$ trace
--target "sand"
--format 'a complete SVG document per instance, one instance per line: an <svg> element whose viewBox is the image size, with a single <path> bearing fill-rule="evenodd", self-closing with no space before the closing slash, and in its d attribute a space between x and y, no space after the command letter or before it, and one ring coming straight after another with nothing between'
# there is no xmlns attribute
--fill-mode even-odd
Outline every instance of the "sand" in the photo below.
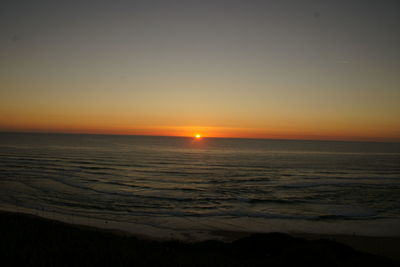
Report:
<svg viewBox="0 0 400 267"><path fill-rule="evenodd" d="M305 233L291 232L290 235L294 237L302 238L308 240L313 240L324 239L333 241L341 243L349 246L359 251L370 253L372 254L386 257L400 261L400 237L367 236L350 235L326 234ZM214 231L213 234L217 236L221 236L223 240L230 242L250 235L255 233L233 231Z"/></svg>
<svg viewBox="0 0 400 267"><path fill-rule="evenodd" d="M122 231L70 224L26 214L6 212L0 212L0 258L5 266L29 265L34 266L128 266L132 265L141 266L153 265L174 266L237 266L274 265L285 266L297 265L306 266L400 266L399 254L400 238L396 237L376 237L295 233L290 235L282 233L259 234L245 232L213 231L212 235L222 237L225 242L215 240L199 242L163 241L147 239L145 233L138 237Z"/></svg>

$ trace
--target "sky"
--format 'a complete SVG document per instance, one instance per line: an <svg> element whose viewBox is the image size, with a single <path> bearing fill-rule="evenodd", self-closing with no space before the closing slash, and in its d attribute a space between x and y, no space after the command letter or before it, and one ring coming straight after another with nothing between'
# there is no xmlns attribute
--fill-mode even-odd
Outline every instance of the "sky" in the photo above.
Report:
<svg viewBox="0 0 400 267"><path fill-rule="evenodd" d="M307 1L289 0L173 1L166 0L126 1L34 1L2 0L0 11L0 131L15 131L190 136L198 133L210 137L231 137L344 140L400 141L400 2L385 0Z"/></svg>

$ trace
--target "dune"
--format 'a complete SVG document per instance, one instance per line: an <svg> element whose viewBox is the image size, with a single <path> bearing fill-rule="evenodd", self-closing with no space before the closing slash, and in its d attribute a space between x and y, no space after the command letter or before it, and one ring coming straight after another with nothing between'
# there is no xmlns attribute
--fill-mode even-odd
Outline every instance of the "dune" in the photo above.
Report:
<svg viewBox="0 0 400 267"><path fill-rule="evenodd" d="M101 230L97 228L70 224L26 214L6 212L0 212L0 249L2 266L155 266L258 266L262 265L275 266L398 266L398 260L357 250L346 244L334 240L305 234L292 235L281 233L246 234L242 233L223 233L233 239L229 242L211 240L199 242L184 242L176 240L161 241L139 238L120 231Z"/></svg>

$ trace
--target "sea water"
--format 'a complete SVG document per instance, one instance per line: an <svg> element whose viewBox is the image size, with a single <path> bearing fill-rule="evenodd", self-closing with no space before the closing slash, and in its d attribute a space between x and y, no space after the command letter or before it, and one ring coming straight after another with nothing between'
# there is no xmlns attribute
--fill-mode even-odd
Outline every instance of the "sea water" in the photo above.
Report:
<svg viewBox="0 0 400 267"><path fill-rule="evenodd" d="M318 141L206 138L97 135L18 133L0 133L0 209L26 212L64 220L75 220L80 223L112 225L113 228L129 229L144 234L154 235L211 231L286 231L400 236L400 143Z"/></svg>

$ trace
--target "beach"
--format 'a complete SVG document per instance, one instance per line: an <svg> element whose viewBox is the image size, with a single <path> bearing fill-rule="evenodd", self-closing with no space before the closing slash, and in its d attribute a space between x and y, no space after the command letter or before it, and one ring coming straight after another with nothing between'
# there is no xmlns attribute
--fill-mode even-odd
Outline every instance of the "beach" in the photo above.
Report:
<svg viewBox="0 0 400 267"><path fill-rule="evenodd" d="M293 265L300 263L309 266L391 266L392 261L400 260L400 211L398 207L400 148L398 144L383 143L205 138L197 141L190 138L129 136L35 134L2 134L0 141L0 208L2 212L2 252L12 266L24 261L22 265L45 266L125 266L136 265L209 266Z"/></svg>
<svg viewBox="0 0 400 267"><path fill-rule="evenodd" d="M1 257L6 266L134 266L257 266L267 264L271 266L307 266L398 266L400 260L398 256L400 238L332 235L270 233L219 232L213 234L223 236L225 241L217 240L208 240L200 242L185 242L178 240L160 240L147 238L143 236L136 236L119 230L105 229L66 223L26 214L6 212L0 212Z"/></svg>

